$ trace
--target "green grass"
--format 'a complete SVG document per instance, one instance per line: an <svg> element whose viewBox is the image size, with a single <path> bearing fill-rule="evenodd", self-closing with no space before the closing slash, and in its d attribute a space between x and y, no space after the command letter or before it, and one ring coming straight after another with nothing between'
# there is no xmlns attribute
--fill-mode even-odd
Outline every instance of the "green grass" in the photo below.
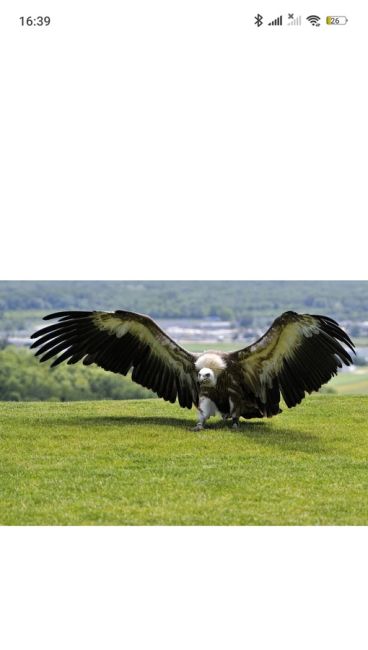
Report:
<svg viewBox="0 0 368 650"><path fill-rule="evenodd" d="M357 394L368 394L368 366L357 366L353 372L348 372L340 373L330 381L328 385L339 394L344 394L348 395Z"/></svg>
<svg viewBox="0 0 368 650"><path fill-rule="evenodd" d="M205 342L190 341L181 343L184 348L193 352L202 352L212 350L227 352L241 349L247 346L248 343L241 341L223 342L225 341Z"/></svg>
<svg viewBox="0 0 368 650"><path fill-rule="evenodd" d="M301 405L267 421L243 422L240 430L232 431L213 418L210 428L200 433L189 431L195 420L195 413L158 400L63 403L0 403L1 474L0 479L0 523L10 525L39 524L84 525L102 524L201 525L244 524L259 525L299 525L368 524L368 434L367 419L368 397L317 395L308 398Z"/></svg>
<svg viewBox="0 0 368 650"><path fill-rule="evenodd" d="M354 341L354 344L358 347L368 347L368 337L353 337Z"/></svg>

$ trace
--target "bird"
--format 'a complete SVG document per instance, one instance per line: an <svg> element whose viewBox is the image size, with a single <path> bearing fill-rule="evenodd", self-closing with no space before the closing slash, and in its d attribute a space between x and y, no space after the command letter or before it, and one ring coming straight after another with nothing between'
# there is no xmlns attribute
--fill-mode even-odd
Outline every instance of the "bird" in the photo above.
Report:
<svg viewBox="0 0 368 650"><path fill-rule="evenodd" d="M202 431L211 415L220 415L224 421L231 420L230 427L238 428L240 419L270 418L282 412L280 406L281 396L289 409L304 400L305 395L318 390L344 365L350 366L353 362L350 352L355 353L354 343L336 321L327 316L303 314L288 310L276 318L264 335L250 345L230 352L208 350L202 353L192 353L175 341L149 316L131 311L118 310L113 312L101 311L62 311L44 316L44 320L58 320L52 324L37 330L31 336L33 349L37 349L36 355L42 363L54 358L51 368L63 362L74 364L82 360L84 365L96 364L105 370L124 375L131 371L132 380L153 391L161 398L172 403L178 400L180 407L191 409L193 405L199 411L194 431Z"/></svg>

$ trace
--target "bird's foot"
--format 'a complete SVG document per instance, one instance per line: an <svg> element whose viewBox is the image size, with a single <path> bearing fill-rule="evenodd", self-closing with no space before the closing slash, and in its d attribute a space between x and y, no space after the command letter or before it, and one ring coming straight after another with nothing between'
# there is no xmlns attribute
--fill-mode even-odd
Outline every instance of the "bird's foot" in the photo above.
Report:
<svg viewBox="0 0 368 650"><path fill-rule="evenodd" d="M194 427L189 430L196 432L201 431L202 431L204 427L203 426L201 423L197 423Z"/></svg>
<svg viewBox="0 0 368 650"><path fill-rule="evenodd" d="M232 422L231 428L234 429L234 430L239 428L239 420L235 419L233 419Z"/></svg>

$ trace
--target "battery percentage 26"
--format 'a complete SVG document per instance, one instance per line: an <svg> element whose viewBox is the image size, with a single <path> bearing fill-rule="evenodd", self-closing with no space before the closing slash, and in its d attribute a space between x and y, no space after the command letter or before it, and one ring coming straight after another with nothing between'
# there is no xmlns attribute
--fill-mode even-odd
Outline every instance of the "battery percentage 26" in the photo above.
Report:
<svg viewBox="0 0 368 650"><path fill-rule="evenodd" d="M327 25L345 25L348 21L347 17L345 16L328 16L327 15L326 20Z"/></svg>

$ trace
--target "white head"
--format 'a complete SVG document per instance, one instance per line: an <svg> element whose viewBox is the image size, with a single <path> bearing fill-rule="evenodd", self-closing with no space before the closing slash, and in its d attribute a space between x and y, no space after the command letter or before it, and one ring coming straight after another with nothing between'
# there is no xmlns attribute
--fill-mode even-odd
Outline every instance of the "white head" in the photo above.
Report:
<svg viewBox="0 0 368 650"><path fill-rule="evenodd" d="M199 370L198 375L198 382L200 386L214 387L216 384L216 377L214 372L212 369L204 367Z"/></svg>

